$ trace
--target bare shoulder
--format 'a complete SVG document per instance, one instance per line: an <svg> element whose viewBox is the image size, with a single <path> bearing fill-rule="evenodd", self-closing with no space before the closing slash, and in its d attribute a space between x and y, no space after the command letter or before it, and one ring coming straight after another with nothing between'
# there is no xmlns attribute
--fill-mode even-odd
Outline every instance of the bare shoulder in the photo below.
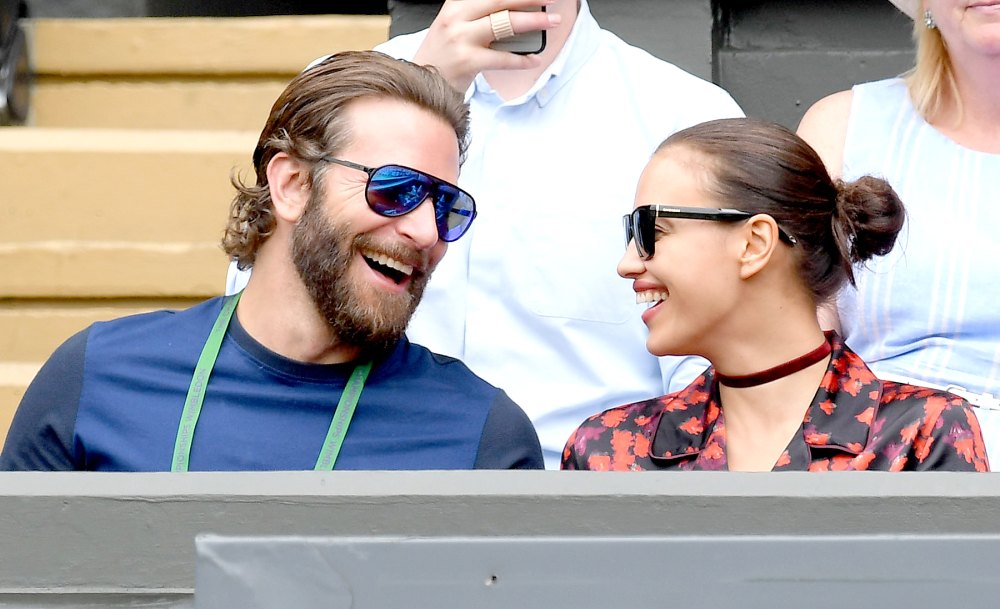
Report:
<svg viewBox="0 0 1000 609"><path fill-rule="evenodd" d="M845 90L830 95L821 99L811 106L800 121L797 133L817 151L833 177L840 177L842 172L843 154L853 94L851 90Z"/></svg>

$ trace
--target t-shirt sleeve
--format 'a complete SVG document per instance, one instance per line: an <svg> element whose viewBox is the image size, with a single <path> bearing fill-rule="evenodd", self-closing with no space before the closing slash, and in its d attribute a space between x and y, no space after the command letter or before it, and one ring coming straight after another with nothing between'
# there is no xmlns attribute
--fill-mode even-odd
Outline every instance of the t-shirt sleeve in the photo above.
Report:
<svg viewBox="0 0 1000 609"><path fill-rule="evenodd" d="M59 471L76 469L74 445L74 431L83 381L84 359L89 329L76 334L61 345L43 366L29 386L19 405L0 455L0 471Z"/></svg>
<svg viewBox="0 0 1000 609"><path fill-rule="evenodd" d="M501 391L495 399L484 427L474 468L479 469L544 469L544 461L538 437L532 424L523 410Z"/></svg>

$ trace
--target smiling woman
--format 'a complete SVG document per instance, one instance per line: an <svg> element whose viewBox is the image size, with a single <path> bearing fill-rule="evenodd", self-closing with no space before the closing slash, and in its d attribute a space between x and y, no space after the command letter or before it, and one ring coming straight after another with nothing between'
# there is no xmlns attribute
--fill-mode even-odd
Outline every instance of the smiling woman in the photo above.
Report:
<svg viewBox="0 0 1000 609"><path fill-rule="evenodd" d="M749 119L727 119L708 122L676 133L661 144L639 179L635 210L625 218L627 249L618 267L619 274L632 281L649 333L647 346L654 355L696 354L707 358L713 365L688 387L673 394L608 410L585 421L568 440L562 461L565 469L866 470L986 470L988 466L978 423L966 401L946 393L877 379L835 332L823 333L816 318L816 306L833 297L843 284L855 281L852 265L889 252L904 221L903 204L885 181L868 176L847 184L832 180L815 150L782 126Z"/></svg>

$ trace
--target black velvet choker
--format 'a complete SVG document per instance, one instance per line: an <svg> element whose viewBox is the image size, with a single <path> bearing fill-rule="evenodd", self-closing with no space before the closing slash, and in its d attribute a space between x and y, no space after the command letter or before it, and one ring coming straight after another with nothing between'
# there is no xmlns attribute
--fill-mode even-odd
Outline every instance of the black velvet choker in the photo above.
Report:
<svg viewBox="0 0 1000 609"><path fill-rule="evenodd" d="M715 371L715 377L720 384L735 388L744 388L762 385L795 373L821 361L831 353L832 349L829 341L825 340L819 347L801 356L779 365L753 374L732 376L726 375Z"/></svg>

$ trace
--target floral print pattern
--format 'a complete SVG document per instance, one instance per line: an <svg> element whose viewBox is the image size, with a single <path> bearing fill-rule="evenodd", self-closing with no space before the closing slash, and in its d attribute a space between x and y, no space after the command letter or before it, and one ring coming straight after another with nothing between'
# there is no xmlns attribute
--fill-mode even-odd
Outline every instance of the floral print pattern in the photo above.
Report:
<svg viewBox="0 0 1000 609"><path fill-rule="evenodd" d="M802 423L801 434L796 435L774 465L773 471L829 471L844 470L917 471L921 470L988 471L989 467L979 425L972 408L964 399L945 392L922 387L878 380L864 362L832 331L828 335L833 350L830 364ZM562 469L576 469L629 471L676 469L685 470L727 470L725 418L712 368L708 369L688 387L672 394L614 408L589 418L570 437L563 452Z"/></svg>

